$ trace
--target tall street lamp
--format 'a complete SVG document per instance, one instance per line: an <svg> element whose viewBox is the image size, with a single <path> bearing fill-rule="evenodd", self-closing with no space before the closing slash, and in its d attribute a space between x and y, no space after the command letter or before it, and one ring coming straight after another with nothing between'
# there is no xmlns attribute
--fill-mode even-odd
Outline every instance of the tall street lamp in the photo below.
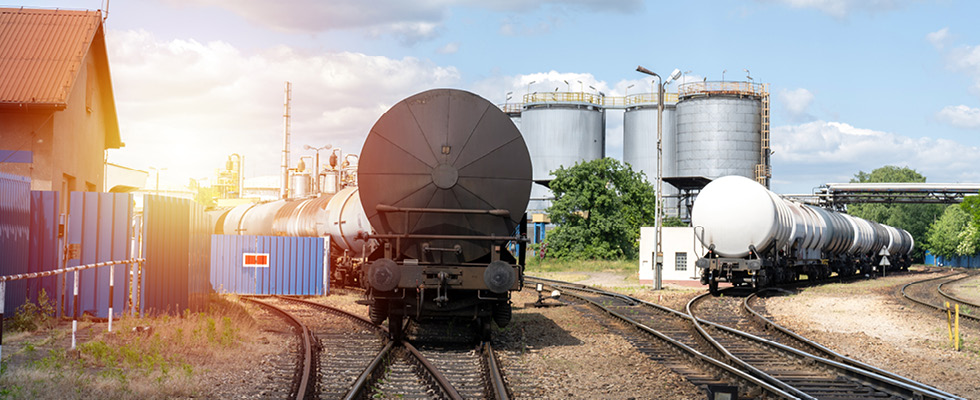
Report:
<svg viewBox="0 0 980 400"><path fill-rule="evenodd" d="M314 186L318 196L321 192L320 182L319 175L320 171L319 156L319 151L332 148L332 144L327 144L326 146L320 147L316 147L308 145L304 145L304 150L313 150L316 152L315 163L314 182Z"/></svg>
<svg viewBox="0 0 980 400"><path fill-rule="evenodd" d="M660 82L658 86L658 103L657 146L658 164L655 190L656 194L655 222L656 238L655 265L655 278L654 289L658 290L662 289L662 268L663 264L662 231L663 209L664 203L662 186L663 176L663 157L662 118L664 107L664 86L674 80L680 77L681 73L680 69L674 69L666 81L665 81L657 74L639 65L636 71L656 77Z"/></svg>
<svg viewBox="0 0 980 400"><path fill-rule="evenodd" d="M536 83L536 80L532 80L534 81L530 81L527 85L527 88L525 98L525 102L527 102L527 97L530 93L530 86Z"/></svg>
<svg viewBox="0 0 980 400"><path fill-rule="evenodd" d="M165 168L159 168L151 166L148 168L156 171L156 182L155 195L159 195L160 191L159 186L160 174L163 170L167 170L169 168L163 167Z"/></svg>

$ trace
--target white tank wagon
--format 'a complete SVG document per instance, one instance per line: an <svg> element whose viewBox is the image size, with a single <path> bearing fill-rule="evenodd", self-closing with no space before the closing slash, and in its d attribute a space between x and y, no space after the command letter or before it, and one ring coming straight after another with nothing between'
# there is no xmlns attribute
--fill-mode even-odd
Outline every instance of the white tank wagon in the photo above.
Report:
<svg viewBox="0 0 980 400"><path fill-rule="evenodd" d="M240 205L225 211L216 217L215 234L236 234L247 235L282 236L330 237L331 251L331 280L336 283L349 286L359 284L364 256L374 250L377 245L374 240L366 240L367 235L373 233L369 220L361 204L358 187L347 187L334 194L324 193L317 197L302 199L287 199L255 204Z"/></svg>
<svg viewBox="0 0 980 400"><path fill-rule="evenodd" d="M798 280L802 274L812 279L828 278L833 273L843 276L882 270L882 250L886 248L889 268L894 270L907 269L911 262L910 253L914 245L913 239L907 231L860 218L784 199L752 180L741 176L726 176L713 181L700 192L692 211L692 222L697 238L707 249L707 253L697 261L702 284L708 284L711 291L716 293L718 282L730 282L738 286L761 287Z"/></svg>

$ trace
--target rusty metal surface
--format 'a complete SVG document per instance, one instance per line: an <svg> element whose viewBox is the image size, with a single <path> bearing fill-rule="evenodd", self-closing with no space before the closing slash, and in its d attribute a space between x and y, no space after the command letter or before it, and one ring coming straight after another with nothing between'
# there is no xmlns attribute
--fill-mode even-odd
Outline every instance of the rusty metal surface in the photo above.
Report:
<svg viewBox="0 0 980 400"><path fill-rule="evenodd" d="M324 295L329 291L328 275L324 264L329 256L329 237L285 237L242 235L212 235L211 244L210 277L211 285L217 292L254 295ZM242 258L244 253L269 253L269 267L244 267Z"/></svg>
<svg viewBox="0 0 980 400"><path fill-rule="evenodd" d="M0 276L24 273L28 272L30 220L30 179L10 174L0 173ZM10 314L25 302L26 294L26 282L10 282L5 289L5 308Z"/></svg>
<svg viewBox="0 0 980 400"><path fill-rule="evenodd" d="M436 89L414 95L396 104L377 121L367 138L361 153L358 173L362 205L374 229L381 234L406 233L464 235L511 235L521 220L527 205L531 187L531 160L523 137L507 116L487 100L468 92L449 89ZM404 208L474 209L509 209L509 216L432 213L381 213L375 208L380 205ZM487 254L486 244L474 244L463 248L464 258L474 259ZM406 256L418 258L418 246L406 246ZM432 247L448 247L452 245L435 241Z"/></svg>
<svg viewBox="0 0 980 400"><path fill-rule="evenodd" d="M100 11L85 11L18 8L1 8L0 13L0 103L18 103L64 105L96 35L102 26L102 15Z"/></svg>
<svg viewBox="0 0 980 400"><path fill-rule="evenodd" d="M143 268L140 313L179 313L189 309L194 313L206 308L208 294L212 291L209 278L211 223L202 206L189 200L164 196L144 195L143 231L144 235L142 253L146 261Z"/></svg>

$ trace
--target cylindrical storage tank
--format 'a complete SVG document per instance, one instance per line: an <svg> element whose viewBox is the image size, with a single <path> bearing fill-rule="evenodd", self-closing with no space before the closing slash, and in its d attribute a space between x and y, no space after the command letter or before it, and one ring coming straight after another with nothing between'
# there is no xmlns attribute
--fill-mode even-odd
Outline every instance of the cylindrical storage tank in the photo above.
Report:
<svg viewBox="0 0 980 400"><path fill-rule="evenodd" d="M561 167L572 167L578 162L595 160L604 157L605 131L604 110L595 104L570 102L547 102L528 103L521 115L521 132L527 144L533 167L533 181L550 181L553 177L550 172Z"/></svg>
<svg viewBox="0 0 980 400"><path fill-rule="evenodd" d="M723 176L736 175L754 179L756 165L761 163L761 96L756 95L755 85L736 82L726 82L733 85L733 90L725 90L728 86L713 82L704 83L703 90L693 90L687 86L701 87L701 82L682 85L676 113L677 124L676 139L678 176L701 176L713 179Z"/></svg>
<svg viewBox="0 0 980 400"><path fill-rule="evenodd" d="M340 171L328 170L320 174L320 189L321 193L328 194L333 194L337 193L339 189L340 175Z"/></svg>
<svg viewBox="0 0 980 400"><path fill-rule="evenodd" d="M749 254L750 246L755 246L758 252L765 253L774 243L778 249L790 243L794 230L794 222L792 212L785 201L753 180L739 176L725 176L717 179L707 185L700 193L692 209L692 225L697 233L700 227L704 231L703 240L704 246L714 245L714 252L724 257L743 257Z"/></svg>
<svg viewBox="0 0 980 400"><path fill-rule="evenodd" d="M643 171L651 185L655 185L658 165L657 156L657 125L658 107L657 103L650 103L628 108L624 113L623 161L631 165L634 171ZM676 103L666 103L663 112L662 135L662 150L664 159L662 177L678 177L676 166L676 125L675 121ZM679 190L667 183L663 183L663 189L665 200L665 215L686 218L688 215L675 215L677 211Z"/></svg>
<svg viewBox="0 0 980 400"><path fill-rule="evenodd" d="M477 95L460 90L437 89L416 94L395 104L373 126L362 148L358 172L361 202L373 228L381 235L413 234L429 236L433 239L407 238L400 241L402 256L408 259L422 259L423 244L427 243L433 248L450 248L459 243L459 258L466 263L490 254L486 239L442 239L438 236L484 237L492 235L506 237L514 235L527 207L532 183L531 159L520 132L500 109Z"/></svg>
<svg viewBox="0 0 980 400"><path fill-rule="evenodd" d="M311 187L312 179L310 175L306 173L298 173L290 176L290 198L303 198L309 196L311 192Z"/></svg>

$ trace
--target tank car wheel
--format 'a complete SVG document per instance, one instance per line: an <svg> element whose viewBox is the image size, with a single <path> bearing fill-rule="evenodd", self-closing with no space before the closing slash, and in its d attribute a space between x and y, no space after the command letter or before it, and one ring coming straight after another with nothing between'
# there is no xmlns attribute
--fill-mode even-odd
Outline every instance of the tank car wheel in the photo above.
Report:
<svg viewBox="0 0 980 400"><path fill-rule="evenodd" d="M498 327L503 328L507 326L511 320L512 316L512 308L511 303L507 302L505 303L501 303L494 307L493 314L493 320L497 325Z"/></svg>
<svg viewBox="0 0 980 400"><path fill-rule="evenodd" d="M369 305L369 318L371 322L376 325L380 325L387 319L387 315L388 309L387 304L379 300L375 300L375 304Z"/></svg>
<svg viewBox="0 0 980 400"><path fill-rule="evenodd" d="M388 315L389 325L389 333L392 339L397 341L402 339L404 336L404 320L403 316L399 315Z"/></svg>
<svg viewBox="0 0 980 400"><path fill-rule="evenodd" d="M477 320L477 325L478 335L482 341L490 341L492 329L491 328L491 318L481 318Z"/></svg>
<svg viewBox="0 0 980 400"><path fill-rule="evenodd" d="M718 287L718 283L717 279L713 276L712 275L709 279L709 291L712 295L717 296L719 293Z"/></svg>

